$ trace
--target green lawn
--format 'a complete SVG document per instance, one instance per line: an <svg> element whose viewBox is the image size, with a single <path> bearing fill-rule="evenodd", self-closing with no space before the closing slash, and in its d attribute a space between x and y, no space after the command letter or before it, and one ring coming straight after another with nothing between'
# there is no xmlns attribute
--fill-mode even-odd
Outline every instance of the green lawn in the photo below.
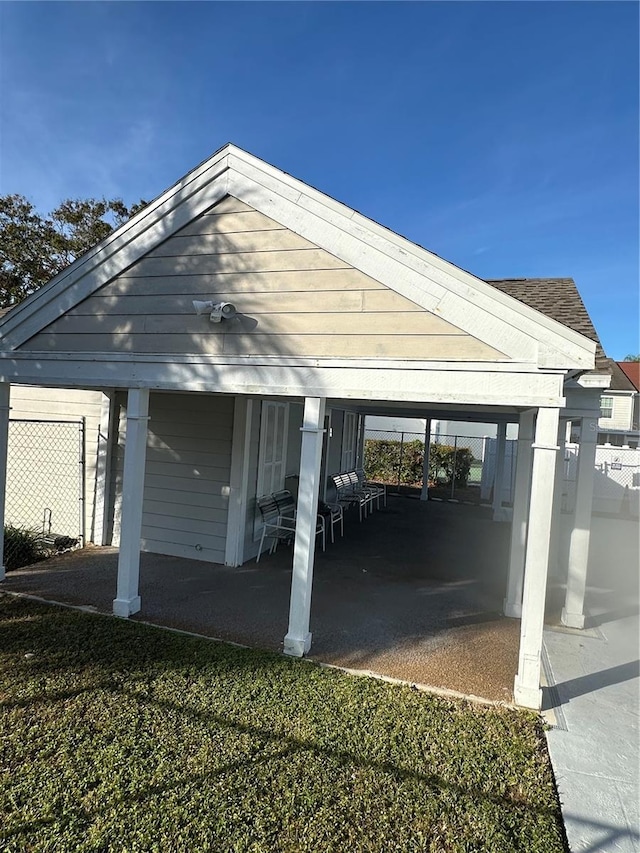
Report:
<svg viewBox="0 0 640 853"><path fill-rule="evenodd" d="M558 804L541 727L535 715L448 701L407 688L347 675L270 653L245 650L107 617L93 616L0 594L0 848L4 851L270 851L492 851L536 851L550 853L565 851Z"/></svg>

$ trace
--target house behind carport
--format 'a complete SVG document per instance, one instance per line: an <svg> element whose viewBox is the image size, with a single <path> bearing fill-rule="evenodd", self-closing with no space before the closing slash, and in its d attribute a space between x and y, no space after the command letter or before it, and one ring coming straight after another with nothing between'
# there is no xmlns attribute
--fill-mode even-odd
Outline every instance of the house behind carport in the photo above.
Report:
<svg viewBox="0 0 640 853"><path fill-rule="evenodd" d="M540 656L561 418L581 421L585 449L578 469L582 484L571 541L565 622L578 622L582 613L589 535L591 437L605 380L593 371L595 344L588 339L230 144L222 149L9 314L2 323L0 357L0 459L5 463L10 384L99 389L112 401L103 428L108 437L99 467L102 541L119 541L118 585L113 612L125 617L141 609L138 585L140 549L238 566L256 555L260 532L255 497L281 487L296 458L299 484L289 623L284 651L299 656L308 651L317 498L329 474L358 467L362 452L362 420L365 413L519 423L518 458L506 614L522 617L516 701L535 708L540 706ZM238 315L218 323L194 311L192 300L234 304Z"/></svg>

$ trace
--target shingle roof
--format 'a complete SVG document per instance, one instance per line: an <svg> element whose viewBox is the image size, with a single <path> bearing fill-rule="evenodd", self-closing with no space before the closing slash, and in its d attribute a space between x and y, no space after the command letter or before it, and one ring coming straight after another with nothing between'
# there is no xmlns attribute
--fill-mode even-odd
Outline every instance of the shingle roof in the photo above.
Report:
<svg viewBox="0 0 640 853"><path fill-rule="evenodd" d="M570 278L515 279L486 280L491 285L588 338L596 343L595 372L611 374L610 390L633 391L633 385L615 361L606 356L594 326L581 297L574 280Z"/></svg>

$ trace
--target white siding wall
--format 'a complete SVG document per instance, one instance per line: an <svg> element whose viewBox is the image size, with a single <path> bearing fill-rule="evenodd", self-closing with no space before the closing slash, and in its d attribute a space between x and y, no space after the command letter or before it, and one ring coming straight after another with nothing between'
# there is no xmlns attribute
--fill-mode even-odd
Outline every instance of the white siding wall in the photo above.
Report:
<svg viewBox="0 0 640 853"><path fill-rule="evenodd" d="M598 423L600 431L613 430L629 430L632 428L633 394L625 392L624 393L608 392L601 396L613 399L613 406L612 417L608 418L600 417Z"/></svg>
<svg viewBox="0 0 640 853"><path fill-rule="evenodd" d="M150 400L150 413L143 511L142 550L146 551L224 564L227 522L233 419L234 398L200 394L168 394L152 393ZM126 402L124 395L119 395L118 400L122 406L118 442L114 455L113 484L115 499L114 544L119 540L119 511L126 426L124 406Z"/></svg>

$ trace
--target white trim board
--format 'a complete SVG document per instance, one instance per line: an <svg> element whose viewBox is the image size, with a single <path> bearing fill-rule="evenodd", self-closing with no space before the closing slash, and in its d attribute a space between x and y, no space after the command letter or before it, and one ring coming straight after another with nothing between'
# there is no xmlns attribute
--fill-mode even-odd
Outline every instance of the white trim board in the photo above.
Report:
<svg viewBox="0 0 640 853"><path fill-rule="evenodd" d="M15 349L74 306L229 193L409 299L462 329L515 361L564 369L593 367L595 344L462 270L371 221L352 210L234 146L227 145L191 173L12 312L0 326L4 347Z"/></svg>
<svg viewBox="0 0 640 853"><path fill-rule="evenodd" d="M20 356L0 360L0 381L56 387L135 387L162 390L291 397L315 396L348 400L407 401L420 404L437 403L488 406L496 405L527 407L563 405L563 374L556 372L511 372L495 370L488 364L483 372L443 369L413 370L408 367L389 370L377 367L361 368L355 361L349 369L342 367L233 364L216 365L206 362L168 364L163 361L142 361L98 360L69 354L63 359L47 359L45 355L36 353L40 358L24 359Z"/></svg>

